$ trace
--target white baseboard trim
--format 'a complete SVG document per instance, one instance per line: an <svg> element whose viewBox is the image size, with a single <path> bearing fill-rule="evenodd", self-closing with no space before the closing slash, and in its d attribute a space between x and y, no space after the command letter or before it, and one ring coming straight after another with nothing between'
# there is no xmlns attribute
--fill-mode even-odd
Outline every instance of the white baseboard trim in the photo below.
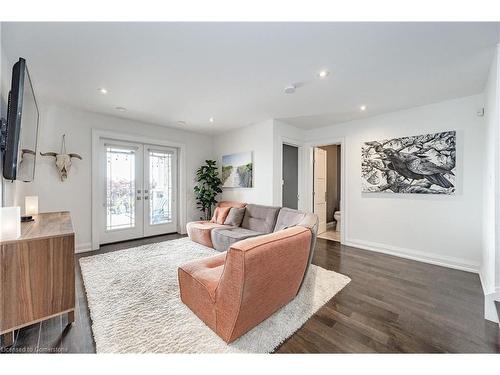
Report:
<svg viewBox="0 0 500 375"><path fill-rule="evenodd" d="M90 242L86 243L76 244L75 249L75 254L98 250L99 246L97 249L92 249L92 244L93 243ZM185 230L183 231L181 231L180 234L187 234L187 231Z"/></svg>
<svg viewBox="0 0 500 375"><path fill-rule="evenodd" d="M344 245L361 248L361 249L373 251L395 256L431 264L475 273L479 273L480 264L464 259L446 256L437 256L434 254L417 250L404 248L388 245L368 241L353 239L346 239Z"/></svg>
<svg viewBox="0 0 500 375"><path fill-rule="evenodd" d="M495 301L500 301L500 288L493 288L486 285L486 281L484 276L481 270L479 270L479 276L484 296L484 318L486 319L500 324L495 304Z"/></svg>
<svg viewBox="0 0 500 375"><path fill-rule="evenodd" d="M484 315L485 319L495 322L500 324L498 317L498 314L496 309L495 302L496 301L500 300L500 290L495 291L495 292L487 294L484 295Z"/></svg>
<svg viewBox="0 0 500 375"><path fill-rule="evenodd" d="M488 286L487 285L486 280L483 274L481 268L478 273L479 275L480 280L482 289L485 295L496 292L494 287L492 288Z"/></svg>
<svg viewBox="0 0 500 375"><path fill-rule="evenodd" d="M81 253L85 252L92 251L92 244L90 242L86 243L76 244L75 249L75 253Z"/></svg>

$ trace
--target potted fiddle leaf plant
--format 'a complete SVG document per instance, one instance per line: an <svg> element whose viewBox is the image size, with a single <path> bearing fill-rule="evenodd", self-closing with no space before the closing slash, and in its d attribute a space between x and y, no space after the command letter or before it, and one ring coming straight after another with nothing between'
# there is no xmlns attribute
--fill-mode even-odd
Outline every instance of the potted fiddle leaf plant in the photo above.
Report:
<svg viewBox="0 0 500 375"><path fill-rule="evenodd" d="M197 206L203 214L202 220L210 220L212 216L212 208L217 202L216 198L218 194L222 192L222 182L219 176L219 172L215 160L206 160L204 165L199 168L196 173L196 180L197 184L194 188Z"/></svg>

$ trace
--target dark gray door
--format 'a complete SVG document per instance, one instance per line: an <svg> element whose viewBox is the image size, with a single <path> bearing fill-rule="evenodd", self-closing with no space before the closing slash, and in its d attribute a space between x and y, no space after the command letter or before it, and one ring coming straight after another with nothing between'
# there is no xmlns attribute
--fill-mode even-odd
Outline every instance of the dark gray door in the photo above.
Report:
<svg viewBox="0 0 500 375"><path fill-rule="evenodd" d="M298 209L298 147L283 144L283 160L282 173L283 177L282 202L282 206L294 209Z"/></svg>

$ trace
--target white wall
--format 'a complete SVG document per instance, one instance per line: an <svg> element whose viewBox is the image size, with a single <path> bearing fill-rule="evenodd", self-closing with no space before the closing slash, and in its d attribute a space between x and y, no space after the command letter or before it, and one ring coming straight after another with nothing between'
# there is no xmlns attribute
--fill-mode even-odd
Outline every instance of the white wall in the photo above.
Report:
<svg viewBox="0 0 500 375"><path fill-rule="evenodd" d="M14 196L15 203L23 208L25 195L35 194L39 196L39 206L41 212L65 210L71 211L76 234L76 242L77 250L89 249L91 240L91 129L98 129L131 134L186 144L186 163L187 181L186 185L187 205L187 220L199 220L200 214L197 209L193 193L195 171L205 160L212 157L212 140L210 136L159 126L152 125L96 114L62 106L49 105L42 107L38 146L40 151L59 151L61 144L61 135L66 133L66 141L67 151L78 153L83 157L83 161L75 160L66 182L60 180L52 158L38 156L34 183L22 183L16 182L16 190Z"/></svg>
<svg viewBox="0 0 500 375"><path fill-rule="evenodd" d="M486 141L484 147L485 148L484 179L483 219L484 223L483 230L483 264L481 268L481 273L483 285L485 292L490 292L494 291L495 285L495 249L496 235L495 231L496 217L496 211L495 207L496 197L495 189L497 176L496 171L498 152L498 148L496 147L498 134L498 106L497 102L498 78L497 74L498 64L496 53L491 65L485 92L485 117Z"/></svg>
<svg viewBox="0 0 500 375"><path fill-rule="evenodd" d="M263 122L214 136L214 146L215 158L219 166L222 160L222 155L240 152L253 151L253 165L254 169L253 184L254 188L224 188L221 199L239 201L267 205L273 205L273 190L274 166L273 162L274 142L274 125L273 120L268 120Z"/></svg>
<svg viewBox="0 0 500 375"><path fill-rule="evenodd" d="M500 298L500 237L498 233L500 222L500 160L500 126L498 102L500 89L499 76L500 65L499 54L499 48L497 47L490 69L485 91L485 121L486 133L484 170L483 225L483 240L482 263L480 273L485 295L485 315L487 319L497 321L497 316L493 301Z"/></svg>
<svg viewBox="0 0 500 375"><path fill-rule="evenodd" d="M335 138L344 138L345 194L345 210L344 215L346 244L363 248L387 252L411 258L477 272L481 263L483 174L485 131L484 118L476 116L476 111L483 106L483 95L478 95L406 110L308 131L306 137L308 142L320 142ZM438 132L447 130L457 130L457 193L451 196L389 194L378 193L361 194L361 144L366 141Z"/></svg>

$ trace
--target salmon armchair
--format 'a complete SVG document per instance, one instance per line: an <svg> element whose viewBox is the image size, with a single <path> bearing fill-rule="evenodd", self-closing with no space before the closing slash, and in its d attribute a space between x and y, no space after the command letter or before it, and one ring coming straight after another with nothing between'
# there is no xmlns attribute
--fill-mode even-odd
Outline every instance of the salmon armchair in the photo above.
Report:
<svg viewBox="0 0 500 375"><path fill-rule="evenodd" d="M178 270L181 299L200 319L227 343L232 342L259 324L293 299L297 294L308 266L311 247L312 234L309 228L298 225L275 232L242 240L231 245L228 251L212 257L187 263L181 266Z"/></svg>

